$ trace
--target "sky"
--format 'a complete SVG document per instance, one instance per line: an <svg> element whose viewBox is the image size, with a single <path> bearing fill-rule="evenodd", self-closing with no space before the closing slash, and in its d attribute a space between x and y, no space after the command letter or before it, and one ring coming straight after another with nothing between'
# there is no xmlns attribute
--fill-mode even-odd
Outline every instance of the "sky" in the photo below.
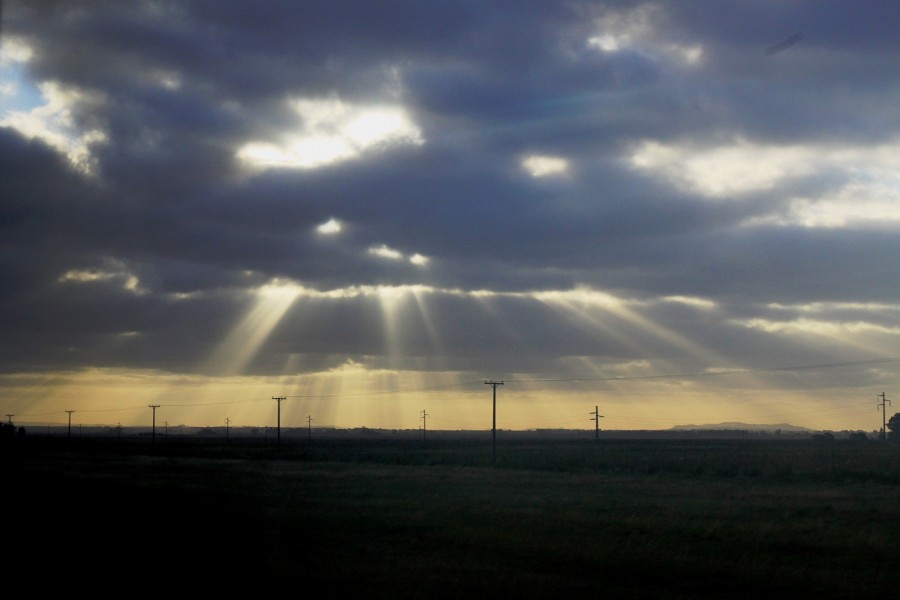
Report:
<svg viewBox="0 0 900 600"><path fill-rule="evenodd" d="M821 430L877 430L900 406L900 316L900 29L900 4L892 0L499 1L440 1L4 0L0 36L0 406L10 422L121 425L257 426L425 429L653 429L721 422L786 423Z"/></svg>

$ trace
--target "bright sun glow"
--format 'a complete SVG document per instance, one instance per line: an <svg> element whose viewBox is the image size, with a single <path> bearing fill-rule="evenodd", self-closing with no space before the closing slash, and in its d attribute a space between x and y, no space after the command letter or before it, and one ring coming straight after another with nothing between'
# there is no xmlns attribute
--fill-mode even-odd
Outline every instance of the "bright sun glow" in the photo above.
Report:
<svg viewBox="0 0 900 600"><path fill-rule="evenodd" d="M312 169L355 158L366 152L386 145L411 144L418 145L423 143L421 132L402 107L389 105L354 105L335 98L323 99L298 99L291 101L290 106L297 113L300 123L295 131L280 136L275 140L249 141L238 150L237 156L248 165L261 168L281 167L285 168Z"/></svg>

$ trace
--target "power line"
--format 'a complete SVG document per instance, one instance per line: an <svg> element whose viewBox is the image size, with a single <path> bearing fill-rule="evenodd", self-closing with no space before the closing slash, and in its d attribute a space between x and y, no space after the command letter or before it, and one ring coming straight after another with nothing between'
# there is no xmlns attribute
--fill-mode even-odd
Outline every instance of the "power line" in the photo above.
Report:
<svg viewBox="0 0 900 600"><path fill-rule="evenodd" d="M586 382L627 381L711 377L741 374L798 371L881 364L900 362L900 357L887 357L878 359L810 364L752 369L732 369L716 371L687 372L651 375L616 376L589 378L556 378L506 379L506 383L518 384L564 382ZM344 398L358 396L370 396L458 388L483 382L470 380L449 384L430 386L402 388L365 392L326 394L315 394L280 396L281 400L303 398ZM157 404L156 407L195 407L262 402L257 398L199 403L183 403ZM78 412L97 413L130 410L138 410L140 406L99 409L79 409ZM45 413L32 413L24 416L31 418L56 414L51 412ZM882 401L883 420L886 420L886 410ZM13 414L7 414L10 424ZM496 423L494 423L494 436L496 433ZM505 382L493 382L499 384ZM71 423L71 412L69 418Z"/></svg>
<svg viewBox="0 0 900 600"><path fill-rule="evenodd" d="M321 398L340 397L369 396L389 394L396 394L436 390L467 386L481 383L481 380L469 381L443 385L426 387L404 388L366 392L343 393L327 394L312 394L288 395L287 398Z"/></svg>
<svg viewBox="0 0 900 600"><path fill-rule="evenodd" d="M517 379L505 380L509 383L569 382L591 382L614 381L641 380L706 377L715 377L727 375L806 370L810 370L849 366L854 366L900 362L900 357L879 359L802 365L752 369L733 369L717 371L705 371L650 375L616 376L593 378L551 378Z"/></svg>
<svg viewBox="0 0 900 600"><path fill-rule="evenodd" d="M598 382L711 377L768 372L797 371L900 362L900 357L887 357L880 359L812 364L752 369L735 369L716 371L687 372L651 375L617 376L590 378L545 378L523 379L506 379L505 383L516 383L520 384L550 382ZM402 388L365 392L322 394L284 395L283 399L308 398L339 398L359 396L369 396L439 390L480 384L483 380L470 380L456 383L433 386ZM258 398L251 399L197 403L167 403L159 406L180 408L263 402ZM97 413L140 409L142 405L128 407L85 410L79 408L79 412ZM27 417L45 416L53 413L30 413Z"/></svg>
<svg viewBox="0 0 900 600"><path fill-rule="evenodd" d="M206 402L185 404L165 404L166 407L186 407L205 406L224 405L237 404L251 402L264 402L265 400L256 398L258 399L235 400L227 401Z"/></svg>

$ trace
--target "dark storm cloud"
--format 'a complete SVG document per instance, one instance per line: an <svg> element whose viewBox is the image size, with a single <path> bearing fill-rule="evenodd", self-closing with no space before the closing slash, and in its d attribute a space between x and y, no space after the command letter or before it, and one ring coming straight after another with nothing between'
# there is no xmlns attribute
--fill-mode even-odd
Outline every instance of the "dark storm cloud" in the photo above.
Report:
<svg viewBox="0 0 900 600"><path fill-rule="evenodd" d="M98 2L7 2L2 30L34 51L23 67L35 82L54 82L81 95L69 99L74 129L103 131L106 140L90 144L94 175L76 173L58 150L7 125L0 130L0 229L5 369L11 371L95 365L189 369L203 360L253 301L246 292L274 278L290 279L318 292L361 286L400 285L497 292L493 308L507 320L504 329L470 297L434 292L428 300L441 347L425 336L429 324L409 322L402 345L415 358L439 352L458 369L475 369L494 360L499 370L551 369L562 356L597 356L626 361L677 352L631 325L617 338L563 322L558 312L520 293L588 287L647 302L665 296L697 296L722 305L717 319L702 319L699 312L637 307L672 330L755 361L749 349L765 351L766 334L733 324L739 318L784 318L763 307L776 303L893 303L896 294L898 243L893 231L849 227L809 229L796 223L770 225L774 214L788 219L793 198L822 197L858 179L859 164L788 173L772 187L730 191L715 199L654 172L636 169L630 158L645 140L674 145L680 154L730 145L738 138L754 144L809 145L890 143L897 138L896 3L856 3L638 2ZM425 142L386 144L317 168L243 171L236 151L251 140L267 142L308 125L287 102L298 99L336 99L352 105L403 105ZM352 295L346 298L300 298L252 368L277 373L289 354L308 354L310 368L379 355L386 343L376 299ZM569 170L560 177L532 178L520 163L527 155L563 157ZM333 217L345 227L337 236L320 235L315 228ZM368 249L382 245L401 253L400 261L373 256ZM424 268L407 260L417 252L431 260ZM889 328L892 314L864 317ZM522 351L500 357L511 344Z"/></svg>

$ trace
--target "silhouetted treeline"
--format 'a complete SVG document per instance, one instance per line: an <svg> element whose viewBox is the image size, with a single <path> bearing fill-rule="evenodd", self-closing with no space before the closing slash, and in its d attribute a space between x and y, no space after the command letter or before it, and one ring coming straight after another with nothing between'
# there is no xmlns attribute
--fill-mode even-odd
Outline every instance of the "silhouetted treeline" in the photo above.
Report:
<svg viewBox="0 0 900 600"><path fill-rule="evenodd" d="M11 423L0 423L0 439L6 440L7 439L11 439L16 436L24 436L26 432L25 427L17 427Z"/></svg>

